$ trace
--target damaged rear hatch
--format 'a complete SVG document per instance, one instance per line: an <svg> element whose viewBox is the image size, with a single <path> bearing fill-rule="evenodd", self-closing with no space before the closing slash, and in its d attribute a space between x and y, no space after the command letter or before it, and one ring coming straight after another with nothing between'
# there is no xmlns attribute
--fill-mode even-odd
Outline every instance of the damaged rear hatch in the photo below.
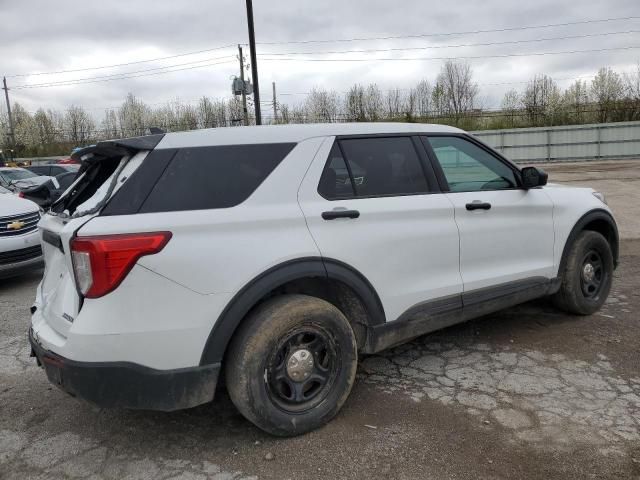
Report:
<svg viewBox="0 0 640 480"><path fill-rule="evenodd" d="M44 276L37 290L33 313L34 327L51 329L54 335L47 335L47 339L60 346L66 341L67 334L82 305L82 297L79 293L74 275L70 245L78 230L91 219L98 215L112 197L140 166L148 154L162 138L163 134L103 142L80 150L72 155L83 162L77 178L43 216L39 223L45 264Z"/></svg>

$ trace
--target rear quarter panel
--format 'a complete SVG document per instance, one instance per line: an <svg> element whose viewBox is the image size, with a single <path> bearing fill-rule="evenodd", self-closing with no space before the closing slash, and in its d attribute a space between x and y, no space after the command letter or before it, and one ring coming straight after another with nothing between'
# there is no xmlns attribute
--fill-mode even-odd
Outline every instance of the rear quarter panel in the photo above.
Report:
<svg viewBox="0 0 640 480"><path fill-rule="evenodd" d="M324 139L319 137L300 142L245 202L232 208L154 213L131 215L96 217L86 224L79 232L79 236L166 230L172 231L173 237L160 254L140 258L139 264L195 292L202 294L235 293L256 276L273 266L291 259L319 255L318 250L306 227L305 219L297 203L297 190L315 154Z"/></svg>

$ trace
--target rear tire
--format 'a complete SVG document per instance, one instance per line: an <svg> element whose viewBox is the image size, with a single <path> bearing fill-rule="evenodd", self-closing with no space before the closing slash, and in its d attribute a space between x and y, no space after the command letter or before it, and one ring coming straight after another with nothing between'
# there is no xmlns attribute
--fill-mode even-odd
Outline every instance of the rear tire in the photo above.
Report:
<svg viewBox="0 0 640 480"><path fill-rule="evenodd" d="M357 365L357 348L355 335L348 321L335 306L318 298L302 295L283 295L267 301L250 314L235 334L226 357L226 381L229 394L234 404L247 419L266 432L279 436L294 436L313 430L329 422L338 412L347 398L354 382Z"/></svg>
<svg viewBox="0 0 640 480"><path fill-rule="evenodd" d="M611 287L614 267L612 254L610 245L603 235L594 231L582 231L570 247L564 271L560 272L562 281L560 289L552 298L555 305L559 308L567 312L580 315L590 315L599 310L607 298Z"/></svg>

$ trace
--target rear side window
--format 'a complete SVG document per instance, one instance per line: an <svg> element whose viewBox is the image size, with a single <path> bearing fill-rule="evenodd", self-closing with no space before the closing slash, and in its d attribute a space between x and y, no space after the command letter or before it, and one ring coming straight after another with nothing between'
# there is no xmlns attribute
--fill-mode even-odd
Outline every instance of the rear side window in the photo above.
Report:
<svg viewBox="0 0 640 480"><path fill-rule="evenodd" d="M335 145L320 182L319 193L328 199L347 198L350 187L358 197L368 197L402 195L425 193L430 191L422 165L412 141L411 137L376 137L374 138L359 138L339 140L340 149L336 150ZM328 185L330 181L323 182L331 169L335 173L336 181L336 191L334 195L323 189L323 184ZM336 156L341 152L345 158ZM345 184L350 180L350 185Z"/></svg>
<svg viewBox="0 0 640 480"><path fill-rule="evenodd" d="M332 147L327 164L323 172L319 184L318 191L325 199L339 199L350 198L355 195L350 175L348 169L337 142Z"/></svg>
<svg viewBox="0 0 640 480"><path fill-rule="evenodd" d="M284 144L264 144L200 147L179 149L155 185L140 209L140 213L226 208L237 205L247 199L288 154L295 147L294 143Z"/></svg>

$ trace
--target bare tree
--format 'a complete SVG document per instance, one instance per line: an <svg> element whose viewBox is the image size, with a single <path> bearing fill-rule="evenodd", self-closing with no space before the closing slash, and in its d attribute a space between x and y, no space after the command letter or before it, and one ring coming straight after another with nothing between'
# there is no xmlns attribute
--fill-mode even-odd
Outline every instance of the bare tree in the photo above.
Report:
<svg viewBox="0 0 640 480"><path fill-rule="evenodd" d="M431 93L431 99L432 111L435 116L442 116L448 113L448 107L446 95L444 86L440 82L436 82L436 83Z"/></svg>
<svg viewBox="0 0 640 480"><path fill-rule="evenodd" d="M510 128L517 126L517 122L518 118L520 102L520 96L516 90L511 89L505 93L501 103L501 110L505 118L506 122L506 126Z"/></svg>
<svg viewBox="0 0 640 480"><path fill-rule="evenodd" d="M412 91L415 96L415 103L416 115L421 118L426 118L431 115L432 103L432 88L429 82L423 79L416 86Z"/></svg>
<svg viewBox="0 0 640 480"><path fill-rule="evenodd" d="M338 121L340 103L338 94L334 91L327 91L323 89L313 88L305 100L305 107L312 122L321 122L332 123Z"/></svg>
<svg viewBox="0 0 640 480"><path fill-rule="evenodd" d="M21 155L27 148L35 144L34 125L33 119L29 113L18 103L14 103L12 107L12 113L15 141L14 148L17 155Z"/></svg>
<svg viewBox="0 0 640 480"><path fill-rule="evenodd" d="M50 109L47 113L41 108L33 115L34 138L38 145L48 145L54 143L58 136L58 132L56 132L53 117L53 113Z"/></svg>
<svg viewBox="0 0 640 480"><path fill-rule="evenodd" d="M624 80L626 112L626 116L627 120L640 120L640 62L638 62L634 71L624 74Z"/></svg>
<svg viewBox="0 0 640 480"><path fill-rule="evenodd" d="M227 103L227 109L230 125L243 125L243 121L244 115L242 102L240 98L234 95Z"/></svg>
<svg viewBox="0 0 640 480"><path fill-rule="evenodd" d="M65 117L65 130L69 139L69 141L79 146L87 143L93 136L95 128L95 122L84 109L84 107L72 105L67 111Z"/></svg>
<svg viewBox="0 0 640 480"><path fill-rule="evenodd" d="M587 83L578 79L565 91L562 98L562 102L566 119L566 123L581 123L588 120L589 110L590 106L589 91Z"/></svg>
<svg viewBox="0 0 640 480"><path fill-rule="evenodd" d="M386 118L390 120L399 118L404 111L404 104L402 92L397 88L387 91L386 100L386 105L387 109L386 114Z"/></svg>
<svg viewBox="0 0 640 480"><path fill-rule="evenodd" d="M383 97L380 90L376 84L370 84L365 91L364 100L364 108L367 121L377 121L381 119L383 115Z"/></svg>
<svg viewBox="0 0 640 480"><path fill-rule="evenodd" d="M118 128L118 119L116 113L116 111L112 109L105 110L105 115L102 121L101 126L102 133L105 138L116 138L120 136Z"/></svg>
<svg viewBox="0 0 640 480"><path fill-rule="evenodd" d="M344 107L347 120L351 121L362 122L366 121L367 117L365 109L365 89L361 85L357 84L351 87L345 96Z"/></svg>
<svg viewBox="0 0 640 480"><path fill-rule="evenodd" d="M524 109L529 121L532 126L548 125L553 124L553 118L560 104L560 93L557 85L552 78L545 75L536 75L534 78L527 86L521 100Z"/></svg>
<svg viewBox="0 0 640 480"><path fill-rule="evenodd" d="M469 63L454 62L453 60L447 60L443 66L438 76L437 82L443 90L447 113L452 116L457 126L462 117L470 112L474 109L479 89L477 84L473 80L473 73Z"/></svg>
<svg viewBox="0 0 640 480"><path fill-rule="evenodd" d="M598 115L597 120L600 122L614 121L620 103L623 98L624 92L623 82L619 75L611 69L602 67L591 82L591 93L593 100L597 103Z"/></svg>
<svg viewBox="0 0 640 480"><path fill-rule="evenodd" d="M158 125L149 125L148 121L149 113L149 108L142 101L138 99L130 92L121 106L118 110L118 117L120 129L124 136L138 136L143 135L148 127Z"/></svg>

